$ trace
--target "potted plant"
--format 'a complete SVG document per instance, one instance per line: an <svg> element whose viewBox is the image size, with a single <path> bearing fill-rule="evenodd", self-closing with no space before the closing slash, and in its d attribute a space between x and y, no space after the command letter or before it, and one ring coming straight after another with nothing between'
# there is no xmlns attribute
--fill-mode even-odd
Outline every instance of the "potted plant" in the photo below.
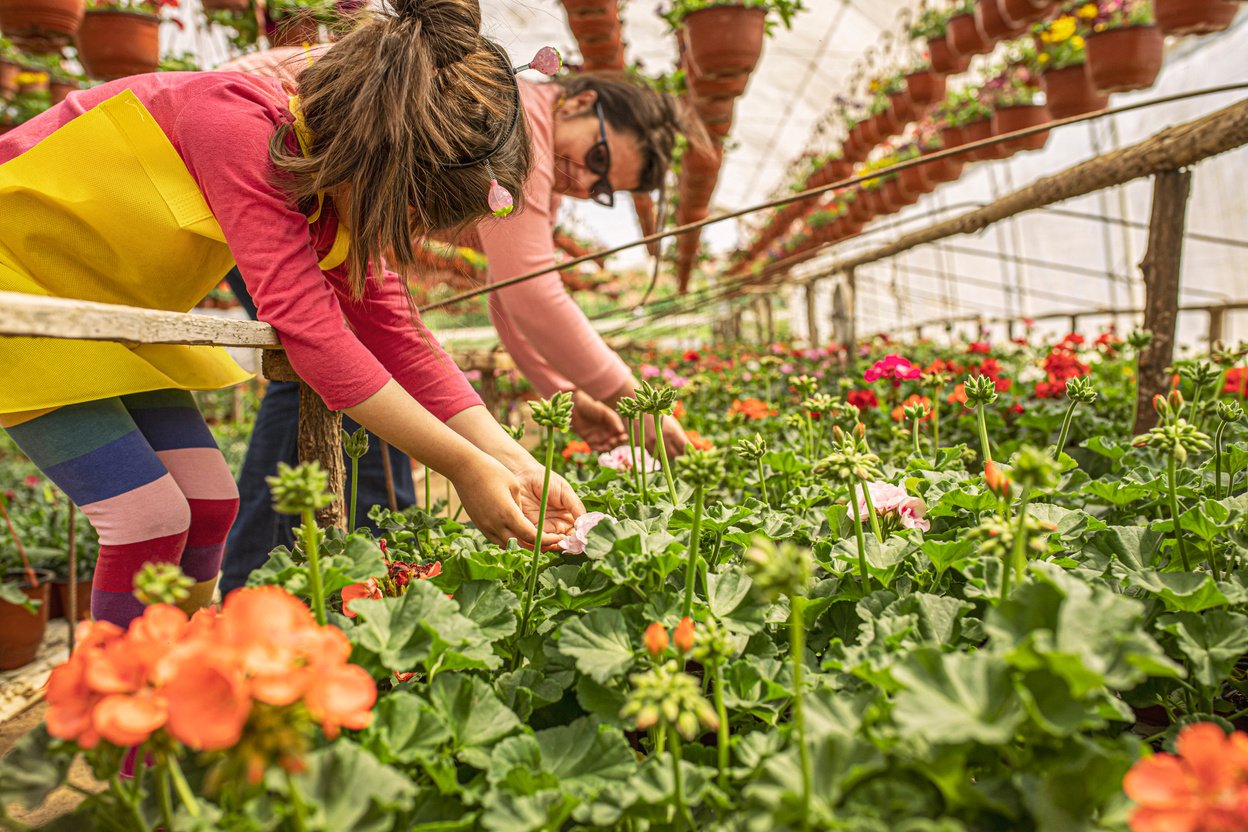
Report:
<svg viewBox="0 0 1248 832"><path fill-rule="evenodd" d="M948 23L950 15L946 10L926 7L920 15L918 20L909 31L911 38L925 41L928 48L930 68L936 73L943 76L957 74L966 70L969 65L969 59L959 54L952 49L948 41Z"/></svg>
<svg viewBox="0 0 1248 832"><path fill-rule="evenodd" d="M1232 0L1154 0L1154 10L1157 22L1163 33L1170 35L1209 34L1225 30L1232 24L1240 5Z"/></svg>
<svg viewBox="0 0 1248 832"><path fill-rule="evenodd" d="M167 54L161 58L157 70L161 72L184 71L201 71L198 60L194 54L189 52L183 52L179 54Z"/></svg>
<svg viewBox="0 0 1248 832"><path fill-rule="evenodd" d="M77 34L77 43L79 59L90 78L108 80L156 71L160 59L159 34L162 8L177 8L179 0L89 0L87 12Z"/></svg>
<svg viewBox="0 0 1248 832"><path fill-rule="evenodd" d="M84 0L0 0L0 31L23 49L33 52L55 51L71 41L82 21L84 13Z"/></svg>
<svg viewBox="0 0 1248 832"><path fill-rule="evenodd" d="M1025 26L1032 23L1040 21L1051 15L1058 5L1057 0L996 0L1003 19L1012 24Z"/></svg>
<svg viewBox="0 0 1248 832"><path fill-rule="evenodd" d="M4 520L0 532L0 593L0 671L10 670L23 666L34 659L42 642L47 621L51 573L33 568L23 542L12 521L8 507L8 500L4 494L0 494L0 514Z"/></svg>
<svg viewBox="0 0 1248 832"><path fill-rule="evenodd" d="M0 97L7 99L11 98L17 91L18 84L17 78L22 69L21 60L21 54L7 37L0 36Z"/></svg>
<svg viewBox="0 0 1248 832"><path fill-rule="evenodd" d="M803 8L800 0L674 0L671 9L663 16L673 28L683 30L689 64L700 77L709 79L727 75L740 75L752 72L761 54L764 37L770 34L777 18L790 29L793 16Z"/></svg>
<svg viewBox="0 0 1248 832"><path fill-rule="evenodd" d="M946 76L933 71L930 60L925 60L912 66L904 77L911 102L919 109L933 105L942 100L946 93Z"/></svg>
<svg viewBox="0 0 1248 832"><path fill-rule="evenodd" d="M992 52L994 42L979 27L975 12L975 0L955 0L951 8L951 14L948 20L948 40L951 47L956 53L967 57Z"/></svg>
<svg viewBox="0 0 1248 832"><path fill-rule="evenodd" d="M1043 102L1039 79L1034 67L1034 49L1022 60L1012 61L998 71L985 85L985 91L993 105L993 131L997 136L1042 125L1052 120L1050 112ZM1005 146L1010 153L1042 149L1047 143L1050 133L1046 131L1008 141Z"/></svg>
<svg viewBox="0 0 1248 832"><path fill-rule="evenodd" d="M22 541L29 561L33 568L48 572L52 586L48 614L50 620L65 615L69 607L69 536L70 506L68 499L45 479L36 474L26 478L24 487L17 490L9 505L11 518ZM80 620L89 616L92 578L98 554L98 535L83 512L73 511L74 525L77 592L77 608Z"/></svg>
<svg viewBox="0 0 1248 832"><path fill-rule="evenodd" d="M952 156L928 162L921 166L924 178L935 185L955 181L960 178L965 166L965 160ZM929 119L920 124L916 132L916 138L922 155L927 156L942 152L946 147L943 133L935 119ZM952 135L960 140L961 136L960 129Z"/></svg>
<svg viewBox="0 0 1248 832"><path fill-rule="evenodd" d="M972 86L968 86L949 94L944 107L944 120L948 128L960 129L956 135L948 129L944 132L944 140L947 146L956 147L989 138L993 135L992 126L992 108L980 97L980 90ZM1000 157L997 147L991 146L966 152L965 157L967 161L984 161Z"/></svg>
<svg viewBox="0 0 1248 832"><path fill-rule="evenodd" d="M882 83L882 92L888 97L892 113L901 128L918 118L918 113L910 96L904 74L896 73L886 78Z"/></svg>
<svg viewBox="0 0 1248 832"><path fill-rule="evenodd" d="M1092 32L1086 38L1087 66L1090 79L1095 87L1105 93L1145 89L1154 83L1164 60L1164 38L1153 13L1152 0L1102 0L1098 3L1086 3L1075 14L1088 22Z"/></svg>
<svg viewBox="0 0 1248 832"><path fill-rule="evenodd" d="M51 105L49 94L45 91L15 95L12 100L0 109L0 134L33 118L48 109Z"/></svg>
<svg viewBox="0 0 1248 832"><path fill-rule="evenodd" d="M265 33L272 47L296 46L319 43L321 22L332 25L338 21L336 7L333 0L267 0L265 7Z"/></svg>
<svg viewBox="0 0 1248 832"><path fill-rule="evenodd" d="M934 191L938 183L927 176L928 165L917 165L900 171L899 176L902 186L910 192L919 195L924 195ZM918 140L914 139L898 147L896 161L900 163L920 158L922 153Z"/></svg>
<svg viewBox="0 0 1248 832"><path fill-rule="evenodd" d="M1046 94L1046 102L1051 114L1056 118L1067 118L1102 109L1108 105L1108 97L1093 86L1086 70L1086 40L1080 32L1079 20L1073 15L1066 14L1038 26L1033 30L1037 54L1036 63L1041 71L1041 81Z"/></svg>
<svg viewBox="0 0 1248 832"><path fill-rule="evenodd" d="M1028 21L1019 21L1005 17L997 0L977 0L975 11L976 24L989 40L997 42L1018 37L1025 33L1028 28Z"/></svg>

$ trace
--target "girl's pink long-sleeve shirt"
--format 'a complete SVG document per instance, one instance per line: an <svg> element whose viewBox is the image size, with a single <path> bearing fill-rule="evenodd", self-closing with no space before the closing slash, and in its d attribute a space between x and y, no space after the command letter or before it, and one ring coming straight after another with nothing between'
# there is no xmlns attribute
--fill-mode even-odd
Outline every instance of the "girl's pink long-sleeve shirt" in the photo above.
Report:
<svg viewBox="0 0 1248 832"><path fill-rule="evenodd" d="M332 246L338 225L330 204L311 226L276 184L267 146L277 126L292 121L286 93L279 81L231 73L163 73L131 77L75 93L43 114L0 137L0 164L16 157L82 113L128 88L145 106L186 165L221 228L258 308L258 319L274 326L294 368L335 411L361 403L393 378L441 421L482 401L422 323L415 322L400 277L387 272L381 282L370 278L363 298L351 300L346 264L323 273L317 264ZM63 160L67 166L93 164L85 158ZM177 279L171 275L152 275L153 280Z"/></svg>

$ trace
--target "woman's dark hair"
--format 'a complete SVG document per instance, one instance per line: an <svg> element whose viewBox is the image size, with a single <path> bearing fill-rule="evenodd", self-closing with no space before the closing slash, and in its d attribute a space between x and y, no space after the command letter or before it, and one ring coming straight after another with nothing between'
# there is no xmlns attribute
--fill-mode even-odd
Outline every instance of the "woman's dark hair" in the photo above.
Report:
<svg viewBox="0 0 1248 832"><path fill-rule="evenodd" d="M298 84L302 113L313 139L307 158L289 145L290 125L279 128L269 147L275 167L288 174L287 192L304 206L320 191L350 190L339 219L350 229L349 281L356 298L363 294L369 262L379 265L383 251L390 266L404 274L414 266L413 239L439 229L457 228L488 215L489 178L484 163L458 167L500 145L489 161L497 180L519 199L532 162L525 119L517 117L520 100L507 55L480 34L481 16L478 0L389 0L393 6L374 13L300 74Z"/></svg>
<svg viewBox="0 0 1248 832"><path fill-rule="evenodd" d="M677 134L685 134L691 146L701 151L709 149L711 142L699 119L673 96L653 90L642 81L626 73L610 72L585 72L557 79L566 96L573 97L589 89L595 92L602 105L605 118L615 130L627 133L637 139L641 149L642 161L639 191L653 191L658 189L671 165Z"/></svg>

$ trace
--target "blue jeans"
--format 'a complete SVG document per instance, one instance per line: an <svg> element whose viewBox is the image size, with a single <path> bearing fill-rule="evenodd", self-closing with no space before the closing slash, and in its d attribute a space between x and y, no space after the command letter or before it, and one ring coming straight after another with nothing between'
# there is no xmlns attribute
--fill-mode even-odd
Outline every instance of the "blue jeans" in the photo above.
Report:
<svg viewBox="0 0 1248 832"><path fill-rule="evenodd" d="M246 456L238 480L240 502L238 515L227 539L220 583L222 595L245 584L251 571L263 565L272 549L280 545L293 547L297 517L275 513L265 478L275 473L278 462L297 464L297 434L299 403L299 385L295 382L270 382L262 401ZM355 526L377 529L366 516L373 505L388 505L381 453L381 442L371 435L369 450L359 463L358 501ZM416 502L409 458L397 449L389 448L397 505L404 508ZM226 278L240 302L254 320L256 309L236 268ZM359 429L359 424L344 416L342 427L350 433ZM343 455L349 478L351 460Z"/></svg>

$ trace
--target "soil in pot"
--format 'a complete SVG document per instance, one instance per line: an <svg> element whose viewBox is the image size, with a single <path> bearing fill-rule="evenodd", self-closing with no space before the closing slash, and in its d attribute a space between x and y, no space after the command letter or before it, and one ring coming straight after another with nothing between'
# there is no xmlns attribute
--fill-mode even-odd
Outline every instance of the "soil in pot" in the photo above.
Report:
<svg viewBox="0 0 1248 832"><path fill-rule="evenodd" d="M918 108L929 106L943 100L947 91L947 83L944 76L930 70L910 74L906 76L906 82L911 102Z"/></svg>
<svg viewBox="0 0 1248 832"><path fill-rule="evenodd" d="M19 583L23 592L30 598L41 602L35 612L31 613L21 606L0 601L0 671L12 670L27 664L35 658L43 639L47 624L53 573L43 570L35 570L40 583L32 588L23 570L13 570L6 575L5 580Z"/></svg>
<svg viewBox="0 0 1248 832"><path fill-rule="evenodd" d="M958 74L965 71L969 66L969 57L958 54L950 45L948 37L929 40L928 45L932 70L943 76Z"/></svg>
<svg viewBox="0 0 1248 832"><path fill-rule="evenodd" d="M1103 109L1108 106L1109 98L1093 86L1084 65L1078 65L1047 71L1040 77L1046 93L1047 106L1054 118L1063 119Z"/></svg>
<svg viewBox="0 0 1248 832"><path fill-rule="evenodd" d="M997 0L978 0L976 7L976 21L981 31L992 41L997 41L1015 38L1024 34L1029 28L1026 22L1017 22L1005 17Z"/></svg>
<svg viewBox="0 0 1248 832"><path fill-rule="evenodd" d="M996 109L993 118L993 129L997 136L1041 125L1053 119L1047 107L1043 105L1020 105ZM1047 143L1051 132L1045 131L1006 142L1007 149L1013 153L1042 149Z"/></svg>
<svg viewBox="0 0 1248 832"><path fill-rule="evenodd" d="M990 53L995 44L979 28L974 14L956 15L948 21L948 32L947 37L950 47L958 54L965 57Z"/></svg>
<svg viewBox="0 0 1248 832"><path fill-rule="evenodd" d="M1240 5L1230 0L1154 0L1154 10L1158 25L1166 35L1201 35L1223 31L1231 26Z"/></svg>
<svg viewBox="0 0 1248 832"><path fill-rule="evenodd" d="M1086 55L1088 74L1093 86L1103 93L1109 93L1145 89L1153 85L1161 69L1164 59L1164 38L1158 26L1134 26L1108 30L1090 35L1086 39Z"/></svg>
<svg viewBox="0 0 1248 832"><path fill-rule="evenodd" d="M70 42L82 21L85 8L84 0L0 0L0 30L18 46L29 52L44 52L53 51Z"/></svg>
<svg viewBox="0 0 1248 832"><path fill-rule="evenodd" d="M77 34L79 58L89 76L97 79L109 80L156 71L159 61L159 18L149 14L115 10L92 10L86 14Z"/></svg>
<svg viewBox="0 0 1248 832"><path fill-rule="evenodd" d="M761 55L765 31L766 9L731 5L723 5L700 9L687 15L682 22L688 47L687 57L700 76L711 78L752 72Z"/></svg>

